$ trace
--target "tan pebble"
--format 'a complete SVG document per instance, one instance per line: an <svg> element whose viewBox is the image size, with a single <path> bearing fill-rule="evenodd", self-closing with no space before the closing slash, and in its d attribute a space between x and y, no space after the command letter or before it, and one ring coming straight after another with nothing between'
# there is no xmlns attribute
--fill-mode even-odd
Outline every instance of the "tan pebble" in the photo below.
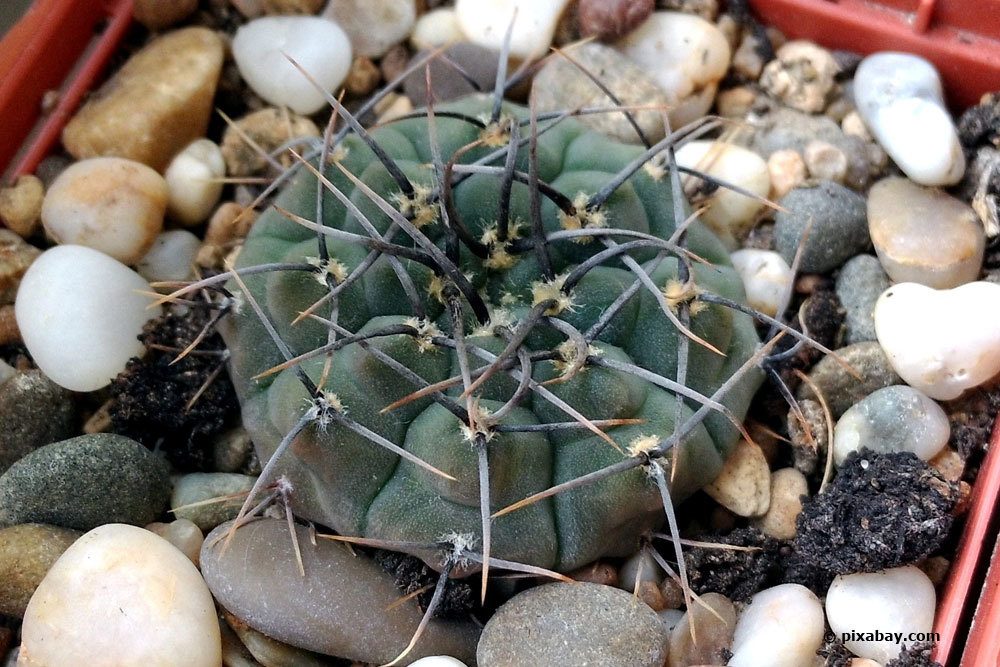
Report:
<svg viewBox="0 0 1000 667"><path fill-rule="evenodd" d="M733 88L724 90L719 92L716 98L716 106L718 113L722 116L732 118L742 118L751 110L756 102L758 94L753 89L743 86Z"/></svg>
<svg viewBox="0 0 1000 667"><path fill-rule="evenodd" d="M954 508L951 513L957 517L963 516L969 509L971 504L971 497L972 489L970 484L961 480L958 484L958 499Z"/></svg>
<svg viewBox="0 0 1000 667"><path fill-rule="evenodd" d="M639 583L638 590L638 598L655 611L660 611L666 608L666 603L658 585L654 582L650 581L644 581Z"/></svg>
<svg viewBox="0 0 1000 667"><path fill-rule="evenodd" d="M266 170L268 163L260 151L269 153L294 138L321 136L319 130L311 120L287 110L282 110L272 107L268 107L239 118L224 132L221 148L227 167L227 173L231 176L249 176Z"/></svg>
<svg viewBox="0 0 1000 667"><path fill-rule="evenodd" d="M107 155L121 156L141 162L157 170L162 170L173 156L189 143L205 134L222 65L224 52L222 39L207 28L193 27L174 31L154 40L130 59L77 113L65 127L62 137L64 146L77 159Z"/></svg>
<svg viewBox="0 0 1000 667"><path fill-rule="evenodd" d="M265 14L278 15L313 15L318 13L326 3L326 0L263 0L262 8Z"/></svg>
<svg viewBox="0 0 1000 667"><path fill-rule="evenodd" d="M161 30L176 24L188 17L197 9L198 0L136 0L133 9L133 17L140 23L147 28L154 31Z"/></svg>
<svg viewBox="0 0 1000 667"><path fill-rule="evenodd" d="M0 229L0 304L6 304L13 303L22 277L33 261L41 254L40 250L27 243L18 235L10 230Z"/></svg>
<svg viewBox="0 0 1000 667"><path fill-rule="evenodd" d="M166 540L188 557L195 566L199 567L200 552L204 539L204 535L199 527L188 519L180 518L168 523L156 522L146 525L146 529L158 535Z"/></svg>
<svg viewBox="0 0 1000 667"><path fill-rule="evenodd" d="M162 229L168 198L168 187L163 177L143 163L116 157L100 157L80 161L65 170L50 187L43 204L42 219L47 234L58 244L82 245L102 252L127 265L135 264L145 255Z"/></svg>
<svg viewBox="0 0 1000 667"><path fill-rule="evenodd" d="M796 520L802 509L802 496L808 497L808 483L804 475L794 468L786 468L773 472L771 476L771 488L770 505L766 514L755 523L764 534L779 540L789 540L795 537L796 531Z"/></svg>
<svg viewBox="0 0 1000 667"><path fill-rule="evenodd" d="M408 114L414 110L414 106L411 100L404 95L389 95L376 105L375 110L377 117L377 123L381 124L390 122Z"/></svg>
<svg viewBox="0 0 1000 667"><path fill-rule="evenodd" d="M616 568L610 564L600 561L595 562L569 573L568 576L578 581L618 587L618 573Z"/></svg>
<svg viewBox="0 0 1000 667"><path fill-rule="evenodd" d="M807 175L807 169L805 161L800 153L793 149L781 149L771 154L767 161L768 169L771 180L771 198L776 200L781 198L791 190L805 182Z"/></svg>
<svg viewBox="0 0 1000 667"><path fill-rule="evenodd" d="M208 267L221 266L223 258L246 237L257 216L256 212L233 202L224 202L214 212L208 224L203 245L196 258L196 263L200 266Z"/></svg>
<svg viewBox="0 0 1000 667"><path fill-rule="evenodd" d="M936 587L944 583L950 570L951 562L946 558L939 556L934 556L917 565L928 577Z"/></svg>
<svg viewBox="0 0 1000 667"><path fill-rule="evenodd" d="M28 238L38 229L44 195L44 185L40 178L33 175L23 175L18 177L13 186L0 188L0 222L23 238Z"/></svg>
<svg viewBox="0 0 1000 667"><path fill-rule="evenodd" d="M660 583L660 592L663 598L665 609L679 609L685 602L684 594L680 584L671 577L667 577Z"/></svg>
<svg viewBox="0 0 1000 667"><path fill-rule="evenodd" d="M678 624L671 631L667 667L687 667L706 664L711 665L726 664L725 655L732 643L736 622L736 613L733 603L726 597L717 593L708 593L700 597L703 604L694 603ZM692 638L692 623L695 630L695 638Z"/></svg>
<svg viewBox="0 0 1000 667"><path fill-rule="evenodd" d="M381 79L381 71L368 57L358 56L353 60L344 85L348 93L353 96L364 96L374 90L378 85Z"/></svg>
<svg viewBox="0 0 1000 667"><path fill-rule="evenodd" d="M798 401L800 414L805 423L803 424L794 410L789 410L787 420L794 465L796 469L807 475L813 474L819 468L825 468L825 458L827 454L830 433L822 406L816 401L811 399L802 399Z"/></svg>
<svg viewBox="0 0 1000 667"><path fill-rule="evenodd" d="M757 445L741 439L727 460L717 478L705 488L706 492L719 503L739 516L754 517L764 515L768 509L770 501L770 472L765 458L761 450Z"/></svg>
<svg viewBox="0 0 1000 667"><path fill-rule="evenodd" d="M839 183L843 183L846 177L848 168L847 157L844 152L837 147L825 141L814 140L809 142L803 151L803 157L807 168L811 177L820 180L827 180Z"/></svg>
<svg viewBox="0 0 1000 667"><path fill-rule="evenodd" d="M828 51L811 42L799 40L786 43L777 50L776 59L766 65L760 78L760 84L769 94L792 108L809 113L817 113L823 111L827 103L827 97L834 86L834 78L839 70L836 62Z"/></svg>
<svg viewBox="0 0 1000 667"><path fill-rule="evenodd" d="M51 567L62 554L82 533L74 530L33 523L13 526L0 530L0 613L21 619L32 595Z"/></svg>
<svg viewBox="0 0 1000 667"><path fill-rule="evenodd" d="M861 658L855 657L851 659L848 667L882 667L882 664L868 658Z"/></svg>
<svg viewBox="0 0 1000 667"><path fill-rule="evenodd" d="M760 43L752 34L745 34L739 46L734 53L732 67L735 73L744 79L754 81L759 77L764 67L764 61L760 53Z"/></svg>
<svg viewBox="0 0 1000 667"><path fill-rule="evenodd" d="M946 480L953 482L957 482L961 479L965 469L965 462L959 453L949 447L947 447L927 462L933 467L939 471Z"/></svg>
<svg viewBox="0 0 1000 667"><path fill-rule="evenodd" d="M844 133L849 136L855 136L870 144L874 139L868 129L859 113L856 109L847 113L841 121L841 127Z"/></svg>

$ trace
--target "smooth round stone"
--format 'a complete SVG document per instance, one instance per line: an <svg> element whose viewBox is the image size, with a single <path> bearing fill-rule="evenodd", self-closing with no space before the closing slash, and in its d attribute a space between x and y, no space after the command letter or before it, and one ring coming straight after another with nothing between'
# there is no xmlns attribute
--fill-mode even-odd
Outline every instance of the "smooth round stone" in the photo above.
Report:
<svg viewBox="0 0 1000 667"><path fill-rule="evenodd" d="M845 310L845 343L850 344L859 342L876 340L873 312L878 298L891 284L878 259L871 255L864 254L855 256L844 264L837 278L835 291Z"/></svg>
<svg viewBox="0 0 1000 667"><path fill-rule="evenodd" d="M0 530L0 614L19 618L23 617L30 598L51 567L67 548L82 534L78 531L41 524L30 523L10 527Z"/></svg>
<svg viewBox="0 0 1000 667"><path fill-rule="evenodd" d="M823 605L813 592L799 584L783 584L762 591L754 595L749 606L745 608L736 624L732 647L733 656L727 664L731 667L801 667L812 664L817 650L822 644L825 630Z"/></svg>
<svg viewBox="0 0 1000 667"><path fill-rule="evenodd" d="M864 198L842 185L829 181L822 181L811 187L807 186L795 188L778 202L786 210L775 213L775 248L788 263L792 263L800 245L802 246L799 270L806 273L823 273L839 266L851 257L865 250L870 243Z"/></svg>
<svg viewBox="0 0 1000 667"><path fill-rule="evenodd" d="M106 386L125 366L129 358L143 355L144 347L137 338L147 320L160 316L161 308L149 308L150 298L141 293L150 291L150 286L141 276L107 255L86 247L69 245L55 247L42 254L31 266L22 280L15 306L16 319L25 344L39 368L57 384L73 391L91 391Z"/></svg>
<svg viewBox="0 0 1000 667"><path fill-rule="evenodd" d="M458 20L457 14L453 7L443 7L431 11L424 14L417 19L410 37L410 42L416 50L428 50L449 44L462 41L465 37Z"/></svg>
<svg viewBox="0 0 1000 667"><path fill-rule="evenodd" d="M896 282L915 282L939 289L950 288L975 280L979 274L983 262L985 243L984 231L975 212L970 206L939 190L922 187L905 178L891 177L875 183L869 192L867 213L870 235L879 258L887 274Z"/></svg>
<svg viewBox="0 0 1000 667"><path fill-rule="evenodd" d="M120 156L138 161L159 171L165 168L172 157L192 141L205 135L214 106L213 102L225 55L223 40L214 31L201 27L191 27L171 31L155 39L128 60L109 81L93 94L66 126L61 139L68 152L78 159L104 155Z"/></svg>
<svg viewBox="0 0 1000 667"><path fill-rule="evenodd" d="M185 147L171 162L164 175L168 189L168 200L167 211L170 218L188 226L195 225L205 221L211 214L219 200L224 184L221 179L226 175L226 165L220 147L209 139L199 139Z"/></svg>
<svg viewBox="0 0 1000 667"><path fill-rule="evenodd" d="M840 69L830 52L809 41L797 40L785 43L776 52L776 58L765 66L760 78L760 84L767 93L787 105L803 112L816 113L821 112L826 107L827 97L835 85L835 77Z"/></svg>
<svg viewBox="0 0 1000 667"><path fill-rule="evenodd" d="M733 604L726 596L716 593L710 592L701 596L701 604L697 602L692 603L688 611L678 623L671 629L668 661L666 667L687 667L695 665L723 664L725 652L731 646L736 622L736 612ZM695 628L695 638L692 638L691 626Z"/></svg>
<svg viewBox="0 0 1000 667"><path fill-rule="evenodd" d="M768 509L770 500L770 473L767 461L759 446L744 439L740 439L729 456L716 479L703 489L706 493L724 507L739 516L746 517L762 516Z"/></svg>
<svg viewBox="0 0 1000 667"><path fill-rule="evenodd" d="M771 473L771 495L768 511L755 524L764 534L779 540L791 540L796 535L796 520L802 509L802 496L809 497L808 482L804 474L794 468L782 468Z"/></svg>
<svg viewBox="0 0 1000 667"><path fill-rule="evenodd" d="M728 69L731 57L731 49L723 33L714 25L695 15L665 11L652 13L647 20L617 43L616 47L643 69L651 74L667 94L672 106L668 113L672 127L676 129L705 115L713 103L718 84Z"/></svg>
<svg viewBox="0 0 1000 667"><path fill-rule="evenodd" d="M860 573L836 576L826 595L826 613L831 628L838 636L847 633L901 633L905 637L912 633L931 632L933 625L936 601L935 589L929 578L917 567L905 566L872 573ZM845 646L859 657L871 659L884 664L897 657L904 645L893 640L881 641L861 641L852 639L845 642Z"/></svg>
<svg viewBox="0 0 1000 667"><path fill-rule="evenodd" d="M626 560L619 569L617 587L628 592L635 592L638 583L650 582L657 586L663 581L665 573L647 549L643 549Z"/></svg>
<svg viewBox="0 0 1000 667"><path fill-rule="evenodd" d="M321 539L312 544L309 531L301 525L295 528L306 576L301 575L286 521L263 518L237 530L223 553L223 542L231 524L223 524L207 536L201 554L202 573L219 604L253 628L277 640L304 649L366 663L382 664L392 660L407 646L423 615L413 599L386 610L402 597L391 576L367 556L350 551L343 544ZM432 620L408 658L412 660L431 655L451 655L471 663L480 629L470 621Z"/></svg>
<svg viewBox="0 0 1000 667"><path fill-rule="evenodd" d="M877 390L846 411L837 422L834 433L834 461L839 467L849 454L865 447L879 453L906 451L912 452L924 461L929 461L947 445L950 435L950 423L943 409L928 396L904 384Z"/></svg>
<svg viewBox="0 0 1000 667"><path fill-rule="evenodd" d="M149 282L166 281L182 281L191 278L197 254L201 246L201 239L186 230L171 230L161 233L156 239L152 247L137 265L137 272Z"/></svg>
<svg viewBox="0 0 1000 667"><path fill-rule="evenodd" d="M335 0L329 3L321 16L337 23L348 35L355 54L370 58L380 58L393 46L405 40L413 29L416 19L416 0Z"/></svg>
<svg viewBox="0 0 1000 667"><path fill-rule="evenodd" d="M793 272L786 261L777 252L751 248L746 248L732 253L730 257L734 267L743 282L749 304L767 315L776 316L784 298L789 291L794 278Z"/></svg>
<svg viewBox="0 0 1000 667"><path fill-rule="evenodd" d="M145 529L119 524L109 524L95 529L79 538L55 563L37 589L28 606L23 623L19 664L52 667L107 664L111 655L115 664L166 667L218 667L221 663L221 639L213 598L194 565L169 543Z"/></svg>
<svg viewBox="0 0 1000 667"><path fill-rule="evenodd" d="M157 172L141 163L119 157L99 157L80 161L67 168L50 187L43 202L42 219L46 231L56 243L89 247L102 252L126 264L134 264L145 254L162 228L168 197L167 183Z"/></svg>
<svg viewBox="0 0 1000 667"><path fill-rule="evenodd" d="M135 441L120 435L100 433L80 436L41 447L18 461L0 476L0 526L34 522L82 530L88 530L106 523L148 524L158 517L166 506L170 488L167 466L162 459Z"/></svg>
<svg viewBox="0 0 1000 667"><path fill-rule="evenodd" d="M409 667L467 667L465 663L455 658L448 656L430 656L414 661Z"/></svg>
<svg viewBox="0 0 1000 667"><path fill-rule="evenodd" d="M874 318L878 340L893 367L906 382L936 400L950 400L958 397L966 390L983 384L1000 373L1000 285L981 281L965 284L949 290L937 290L914 283L903 283L892 286L882 294L875 307Z"/></svg>
<svg viewBox="0 0 1000 667"><path fill-rule="evenodd" d="M189 558L196 567L199 565L200 551L205 538L202 532L193 522L186 519L178 519L169 523L156 522L146 525L146 529L163 538Z"/></svg>
<svg viewBox="0 0 1000 667"><path fill-rule="evenodd" d="M692 141L682 146L675 154L678 166L696 169L716 178L741 187L763 198L767 198L771 184L767 163L756 153L740 146L723 142L705 141ZM724 187L718 187L710 196L699 202L709 206L699 218L732 248L737 247L737 242L752 228L757 214L763 206L761 201Z"/></svg>
<svg viewBox="0 0 1000 667"><path fill-rule="evenodd" d="M233 56L241 74L250 87L267 102L279 106L286 106L298 113L307 115L317 112L327 104L324 92L331 93L339 87L348 74L352 60L351 42L343 29L331 20L309 16L271 16L256 19L245 24L237 30L232 42ZM316 85L287 58L293 58L315 81Z"/></svg>
<svg viewBox="0 0 1000 667"><path fill-rule="evenodd" d="M843 184L847 174L848 164L847 157L841 149L825 141L816 140L808 143L803 151L803 157L811 177L818 180L827 180Z"/></svg>
<svg viewBox="0 0 1000 667"><path fill-rule="evenodd" d="M461 29L471 42L498 52L503 48L508 27L513 23L511 34L509 52L513 58L528 59L545 54L551 44L556 28L570 0L457 0L455 7L457 18Z"/></svg>
<svg viewBox="0 0 1000 667"><path fill-rule="evenodd" d="M900 377L894 369L887 354L878 342L869 341L851 345L834 350L839 359L845 362L857 373L859 378L852 374L832 356L826 356L817 363L809 373L810 381L816 385L826 401L834 418L838 418L853 405L876 390L901 383ZM803 383L797 391L797 398L802 399L816 399L808 383Z"/></svg>
<svg viewBox="0 0 1000 667"><path fill-rule="evenodd" d="M776 200L783 197L794 188L799 186L807 179L807 169L804 159L798 150L792 149L782 149L774 152L766 159L771 183L771 198Z"/></svg>
<svg viewBox="0 0 1000 667"><path fill-rule="evenodd" d="M605 667L662 667L667 655L668 637L657 614L644 604L638 603L631 594L612 587L582 583L553 583L535 587L517 595L500 607L484 628L477 650L478 667L533 667L539 665L601 665Z"/></svg>
<svg viewBox="0 0 1000 667"><path fill-rule="evenodd" d="M40 221L41 207L43 202L45 185L41 179L34 175L25 174L17 177L13 184L5 187L0 187L0 221L8 228L23 238L28 238L34 234Z"/></svg>
<svg viewBox="0 0 1000 667"><path fill-rule="evenodd" d="M535 76L532 87L532 98L539 113L573 108L612 108L616 105L586 73L599 73L602 83L624 107L661 105L665 109L671 102L649 75L618 51L602 44L591 42L570 49L568 53L574 62L558 56L551 59ZM590 128L624 142L639 143L641 138L623 113L602 113L580 116L579 121ZM663 113L654 109L630 112L636 123L650 142L658 141L664 137Z"/></svg>
<svg viewBox="0 0 1000 667"><path fill-rule="evenodd" d="M78 429L77 412L70 393L50 380L38 369L22 372L13 372L12 376L0 384L0 474L7 470L13 463L41 446L71 437Z"/></svg>
<svg viewBox="0 0 1000 667"><path fill-rule="evenodd" d="M953 185L961 179L965 170L965 158L953 123L944 103L940 77L932 64L923 58L907 53L883 52L867 56L857 68L853 84L854 98L859 112L872 134L893 160L911 180L924 185Z"/></svg>
<svg viewBox="0 0 1000 667"><path fill-rule="evenodd" d="M171 513L177 518L190 520L202 530L207 532L224 522L235 518L248 492L256 481L256 477L232 473L189 473L175 479L171 499ZM213 499L219 499L219 502L204 503Z"/></svg>

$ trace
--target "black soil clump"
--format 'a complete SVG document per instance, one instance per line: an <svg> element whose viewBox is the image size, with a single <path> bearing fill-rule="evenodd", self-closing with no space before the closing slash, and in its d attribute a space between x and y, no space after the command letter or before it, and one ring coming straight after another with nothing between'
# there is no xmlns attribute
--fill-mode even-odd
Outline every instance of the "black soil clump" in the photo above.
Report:
<svg viewBox="0 0 1000 667"><path fill-rule="evenodd" d="M869 572L915 563L935 553L947 539L953 522L952 512L959 498L957 487L943 478L938 472L910 452L878 454L866 449L849 455L827 491L805 501L797 522L797 534L793 542L795 560L834 574Z"/></svg>
<svg viewBox="0 0 1000 667"><path fill-rule="evenodd" d="M852 661L854 656L832 632L827 632L823 646L817 650L817 655L824 659L822 667L850 667Z"/></svg>
<svg viewBox="0 0 1000 667"><path fill-rule="evenodd" d="M423 588L424 592L417 595L417 601L422 611L426 611L440 574L432 569L425 563L412 555L384 550L376 550L373 554L374 558L383 568L392 575L402 595L408 595ZM435 618L466 618L479 607L476 595L469 583L463 580L449 579L445 586L443 597L434 614Z"/></svg>
<svg viewBox="0 0 1000 667"><path fill-rule="evenodd" d="M885 667L944 667L938 662L934 661L931 657L932 650L934 645L930 642L923 642L921 643L916 643L903 649L898 656L887 663Z"/></svg>
<svg viewBox="0 0 1000 667"><path fill-rule="evenodd" d="M996 145L1000 144L1000 93L992 93L985 96L981 103L966 110L959 119L957 128L960 141L965 147L972 147L989 144Z"/></svg>
<svg viewBox="0 0 1000 667"><path fill-rule="evenodd" d="M951 429L950 445L967 461L966 481L971 481L984 454L992 432L993 426L1000 404L1000 387L994 386L986 389L982 388L969 392L961 398L942 404L948 415Z"/></svg>
<svg viewBox="0 0 1000 667"><path fill-rule="evenodd" d="M202 340L195 351L171 365L181 351L194 341L214 315L207 307L193 306L184 312L172 311L147 323L139 337L149 350L144 358L132 358L111 385L112 401L109 411L112 431L135 439L151 449L162 451L177 470L209 470L213 461L211 444L213 437L238 421L239 407L235 393L225 368L225 346L220 336L213 332ZM200 390L202 394L188 407Z"/></svg>
<svg viewBox="0 0 1000 667"><path fill-rule="evenodd" d="M748 601L755 593L776 582L782 570L783 552L788 551L783 542L766 536L754 527L740 527L724 535L702 536L701 541L745 547L755 547L753 551L729 549L714 547L687 547L684 555L690 586L695 593L717 592L737 601Z"/></svg>

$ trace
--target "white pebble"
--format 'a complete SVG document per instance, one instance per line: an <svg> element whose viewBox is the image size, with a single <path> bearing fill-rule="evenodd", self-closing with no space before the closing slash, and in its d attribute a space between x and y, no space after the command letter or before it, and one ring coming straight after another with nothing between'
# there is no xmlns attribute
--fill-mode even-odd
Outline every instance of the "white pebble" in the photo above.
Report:
<svg viewBox="0 0 1000 667"><path fill-rule="evenodd" d="M731 50L725 35L714 25L695 15L673 12L654 12L644 23L617 43L619 50L647 71L666 92L674 106L669 111L669 118L674 129L704 116L713 104L718 84L728 69L731 57Z"/></svg>
<svg viewBox="0 0 1000 667"><path fill-rule="evenodd" d="M459 660L450 656L429 656L420 659L414 662L410 663L410 667L467 667L466 664Z"/></svg>
<svg viewBox="0 0 1000 667"><path fill-rule="evenodd" d="M925 394L909 386L895 385L875 391L847 410L836 423L834 434L834 461L839 467L851 452L859 451L863 447L882 453L908 451L925 461L930 460L947 445L950 435L950 425L947 415L937 403Z"/></svg>
<svg viewBox="0 0 1000 667"><path fill-rule="evenodd" d="M339 87L348 74L352 60L352 48L347 34L334 22L323 18L310 16L273 16L256 19L247 23L236 32L232 42L233 55L241 75L255 92L271 104L288 107L297 113L308 115L317 112L327 103L324 94L299 70L287 58L292 58L311 76L324 91L332 93Z"/></svg>
<svg viewBox="0 0 1000 667"><path fill-rule="evenodd" d="M827 593L826 610L829 623L834 633L841 636L845 633L900 633L904 640L888 639L879 641L873 636L845 641L845 646L859 657L872 659L884 664L896 657L907 642L905 638L912 633L929 633L933 627L936 599L933 583L918 567L905 566L872 573L860 573L836 576Z"/></svg>
<svg viewBox="0 0 1000 667"><path fill-rule="evenodd" d="M731 667L799 667L812 664L816 651L822 645L824 633L824 617L822 604L813 592L799 584L782 584L762 591L753 596L750 604L742 613L737 621L732 647L733 656L727 664Z"/></svg>
<svg viewBox="0 0 1000 667"><path fill-rule="evenodd" d="M950 185L958 182L965 172L965 160L955 127L944 103L940 77L932 64L923 58L907 53L883 52L867 56L857 68L853 88L857 109L874 137L910 179L923 185Z"/></svg>
<svg viewBox="0 0 1000 667"><path fill-rule="evenodd" d="M570 0L457 0L455 9L460 28L470 41L483 47L499 51L503 46L508 28L514 19L510 42L510 55L516 58L527 59L546 54L551 43L560 18Z"/></svg>
<svg viewBox="0 0 1000 667"><path fill-rule="evenodd" d="M18 664L51 667L74 667L80 665L145 665L161 667L217 667L222 663L220 631L213 598L195 566L179 550L151 532L131 525L107 524L85 534L66 550L45 576L28 604L22 628L22 641Z"/></svg>
<svg viewBox="0 0 1000 667"><path fill-rule="evenodd" d="M107 255L86 247L68 245L51 248L36 259L22 278L15 305L15 316L25 344L39 368L57 384L74 391L91 391L106 386L122 370L131 357L143 355L144 347L136 338L146 321L161 314L160 308L148 308L151 299L139 292L151 290L149 284L135 272Z"/></svg>
<svg viewBox="0 0 1000 667"><path fill-rule="evenodd" d="M811 177L818 180L827 180L843 184L847 174L848 168L847 156L841 149L827 142L819 140L813 140L808 143L803 151L804 160Z"/></svg>
<svg viewBox="0 0 1000 667"><path fill-rule="evenodd" d="M781 255L775 252L760 249L749 248L739 250L731 254L731 260L744 285L749 303L755 308L768 315L775 316L791 286L794 277L791 268Z"/></svg>
<svg viewBox="0 0 1000 667"><path fill-rule="evenodd" d="M454 8L447 7L433 10L419 17L410 36L410 42L416 50L428 50L451 43L462 41L465 37L459 22L457 14Z"/></svg>
<svg viewBox="0 0 1000 667"><path fill-rule="evenodd" d="M1000 285L979 280L948 290L938 290L915 283L901 283L890 287L879 297L874 310L876 335L892 366L904 381L936 400L949 400L959 397L965 390L981 385L1000 373Z"/></svg>
<svg viewBox="0 0 1000 667"><path fill-rule="evenodd" d="M700 170L711 176L739 186L761 197L767 197L770 189L770 177L767 163L759 155L745 148L730 143L709 141L692 141L681 147L676 153L677 165ZM699 217L733 249L737 244L737 239L743 236L752 228L757 214L763 206L761 201L724 187L719 187L707 198L697 201L710 207Z"/></svg>
<svg viewBox="0 0 1000 667"><path fill-rule="evenodd" d="M160 233L150 250L137 265L137 272L149 282L166 281L182 281L190 278L201 243L197 236L186 230L173 230Z"/></svg>
<svg viewBox="0 0 1000 667"><path fill-rule="evenodd" d="M119 157L99 157L82 160L73 164L60 174L46 193L41 214L46 233L60 244L83 245L105 253L126 264L133 264L144 255L161 229L168 198L168 189L165 180L156 171L141 163Z"/></svg>
<svg viewBox="0 0 1000 667"><path fill-rule="evenodd" d="M164 175L168 188L168 216L184 225L195 225L205 221L211 214L221 195L224 183L220 180L225 176L226 170L225 160L218 145L207 139L198 139L190 144L172 159Z"/></svg>

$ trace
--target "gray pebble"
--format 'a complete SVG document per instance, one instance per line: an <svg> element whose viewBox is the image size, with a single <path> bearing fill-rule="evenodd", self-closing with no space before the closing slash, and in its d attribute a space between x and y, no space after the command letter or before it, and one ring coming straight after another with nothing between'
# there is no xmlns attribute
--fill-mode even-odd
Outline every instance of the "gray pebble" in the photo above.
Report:
<svg viewBox="0 0 1000 667"><path fill-rule="evenodd" d="M252 522L236 531L224 552L223 547L229 524L223 524L206 537L201 555L202 575L219 604L253 628L277 640L307 650L366 663L384 664L397 656L408 643L423 615L414 600L386 609L402 596L390 575L366 555L350 551L345 545L320 538L312 545L307 527L295 526L305 574L300 574L287 524L283 520L263 519ZM404 664L426 655L451 655L471 664L480 629L470 621L433 620Z"/></svg>
<svg viewBox="0 0 1000 667"><path fill-rule="evenodd" d="M86 531L107 523L123 523L142 526L157 519L166 505L170 490L167 464L140 444L123 436L102 433L81 436L41 447L13 464L0 478L0 526L34 522Z"/></svg>
<svg viewBox="0 0 1000 667"><path fill-rule="evenodd" d="M778 211L775 216L775 248L791 265L800 244L805 237L799 268L802 273L822 273L838 267L849 258L865 250L870 243L865 201L860 195L836 183L821 180L817 185L798 187L789 192L779 203L788 211Z"/></svg>
<svg viewBox="0 0 1000 667"><path fill-rule="evenodd" d="M204 532L208 532L220 524L236 517L247 493L256 481L255 477L229 473L190 473L176 479L171 497L171 511L175 518L183 518L192 521ZM229 499L190 507L190 505L226 496L235 496Z"/></svg>
<svg viewBox="0 0 1000 667"><path fill-rule="evenodd" d="M77 416L70 392L58 386L39 371L33 370L16 374L0 386L0 473L4 472L16 461L39 447L73 436L77 424Z"/></svg>
<svg viewBox="0 0 1000 667"><path fill-rule="evenodd" d="M589 583L553 583L535 587L516 596L500 607L484 628L477 652L479 667L532 667L540 665L600 665L604 667L662 667L666 658L668 636L658 615L627 592L615 588Z"/></svg>
<svg viewBox="0 0 1000 667"><path fill-rule="evenodd" d="M901 384L902 380L892 367L885 353L878 342L863 342L836 349L834 353L856 371L860 379L855 377L832 356L826 356L815 365L808 376L823 395L834 418L838 419L850 407L876 390L896 384ZM797 398L815 398L814 391L804 382L797 391Z"/></svg>
<svg viewBox="0 0 1000 667"><path fill-rule="evenodd" d="M873 314L875 304L879 297L890 285L890 281L877 258L871 255L864 254L855 256L844 264L836 282L836 293L845 309L845 342L849 344L876 340L875 328Z"/></svg>
<svg viewBox="0 0 1000 667"><path fill-rule="evenodd" d="M446 58L461 68L462 72L478 85L480 91L488 92L494 89L499 56L496 52L470 43L458 43L445 50L442 57L433 58L430 62L430 75L434 93L434 100L438 103L456 99L475 92L477 90ZM404 91L416 107L426 106L428 100L426 79L427 75L427 66L418 68L404 79L403 85ZM425 50L414 55L414 60L426 55Z"/></svg>

